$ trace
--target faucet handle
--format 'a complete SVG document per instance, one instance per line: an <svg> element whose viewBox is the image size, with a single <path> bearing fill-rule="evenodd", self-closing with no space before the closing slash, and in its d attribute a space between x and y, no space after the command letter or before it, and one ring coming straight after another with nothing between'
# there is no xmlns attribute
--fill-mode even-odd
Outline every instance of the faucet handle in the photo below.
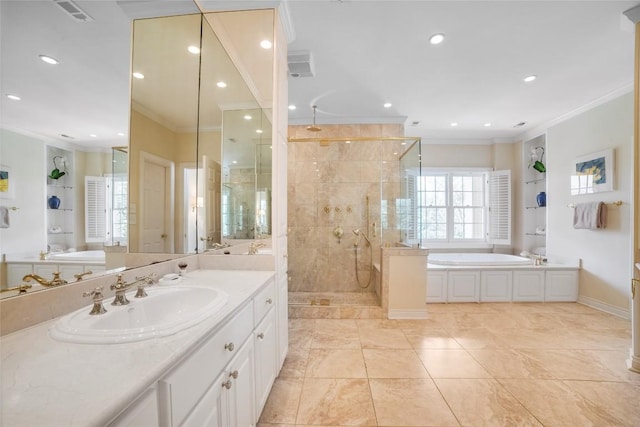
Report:
<svg viewBox="0 0 640 427"><path fill-rule="evenodd" d="M91 296L93 299L93 306L89 314L94 315L103 314L107 312L102 303L104 297L102 293L103 287L96 287L93 291L87 292L83 292L82 296L87 297Z"/></svg>
<svg viewBox="0 0 640 427"><path fill-rule="evenodd" d="M85 272L76 274L74 276L77 280L78 281L82 280L84 276L88 275L93 274L91 270Z"/></svg>
<svg viewBox="0 0 640 427"><path fill-rule="evenodd" d="M117 279L115 284L110 285L110 289L113 290L119 290L125 287L127 285L126 284L123 280L123 276L121 273L116 276Z"/></svg>

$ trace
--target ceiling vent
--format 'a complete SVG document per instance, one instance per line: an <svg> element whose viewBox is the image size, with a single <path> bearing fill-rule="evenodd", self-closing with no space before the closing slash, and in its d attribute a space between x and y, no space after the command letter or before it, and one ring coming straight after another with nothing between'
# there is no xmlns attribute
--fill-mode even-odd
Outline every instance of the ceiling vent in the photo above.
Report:
<svg viewBox="0 0 640 427"><path fill-rule="evenodd" d="M73 18L77 21L84 22L89 22L93 21L93 18L77 6L73 1L69 0L53 0L53 2L59 6L64 12Z"/></svg>
<svg viewBox="0 0 640 427"><path fill-rule="evenodd" d="M313 58L311 52L307 51L292 51L288 53L288 68L289 76L294 77L315 77L315 70Z"/></svg>

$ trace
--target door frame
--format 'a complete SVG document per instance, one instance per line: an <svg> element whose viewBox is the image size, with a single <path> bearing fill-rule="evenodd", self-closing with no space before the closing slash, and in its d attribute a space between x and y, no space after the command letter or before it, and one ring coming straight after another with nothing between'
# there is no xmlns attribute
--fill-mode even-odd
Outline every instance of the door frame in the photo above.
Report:
<svg viewBox="0 0 640 427"><path fill-rule="evenodd" d="M151 163L163 167L169 172L165 174L165 187L167 191L164 204L165 206L165 228L167 235L164 245L164 253L174 253L174 225L175 211L174 207L175 195L175 166L174 162L156 155L144 151L140 151L139 176L139 197L140 199L138 217L138 228L139 248L143 247L144 221L145 206L143 202L145 169L145 163Z"/></svg>

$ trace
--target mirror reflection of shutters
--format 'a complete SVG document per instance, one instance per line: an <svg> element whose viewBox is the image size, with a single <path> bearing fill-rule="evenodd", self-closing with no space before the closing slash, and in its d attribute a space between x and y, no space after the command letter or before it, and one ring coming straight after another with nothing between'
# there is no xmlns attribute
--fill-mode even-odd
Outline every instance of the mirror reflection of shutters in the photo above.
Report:
<svg viewBox="0 0 640 427"><path fill-rule="evenodd" d="M106 242L106 181L105 177L85 176L85 240L87 243L94 242Z"/></svg>

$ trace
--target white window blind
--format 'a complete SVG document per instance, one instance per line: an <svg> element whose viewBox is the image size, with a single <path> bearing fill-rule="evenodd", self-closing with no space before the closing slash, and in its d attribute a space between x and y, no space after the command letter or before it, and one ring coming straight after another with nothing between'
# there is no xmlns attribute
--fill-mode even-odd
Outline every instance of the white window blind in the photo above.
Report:
<svg viewBox="0 0 640 427"><path fill-rule="evenodd" d="M106 241L106 234L107 230L106 221L106 179L103 177L87 176L85 178L85 239L87 243L98 242L102 242Z"/></svg>
<svg viewBox="0 0 640 427"><path fill-rule="evenodd" d="M489 225L487 235L487 239L488 243L497 244L511 244L511 230L512 226L511 215L511 181L509 169L503 171L495 171L490 173L488 179L488 185L489 189L488 194Z"/></svg>

